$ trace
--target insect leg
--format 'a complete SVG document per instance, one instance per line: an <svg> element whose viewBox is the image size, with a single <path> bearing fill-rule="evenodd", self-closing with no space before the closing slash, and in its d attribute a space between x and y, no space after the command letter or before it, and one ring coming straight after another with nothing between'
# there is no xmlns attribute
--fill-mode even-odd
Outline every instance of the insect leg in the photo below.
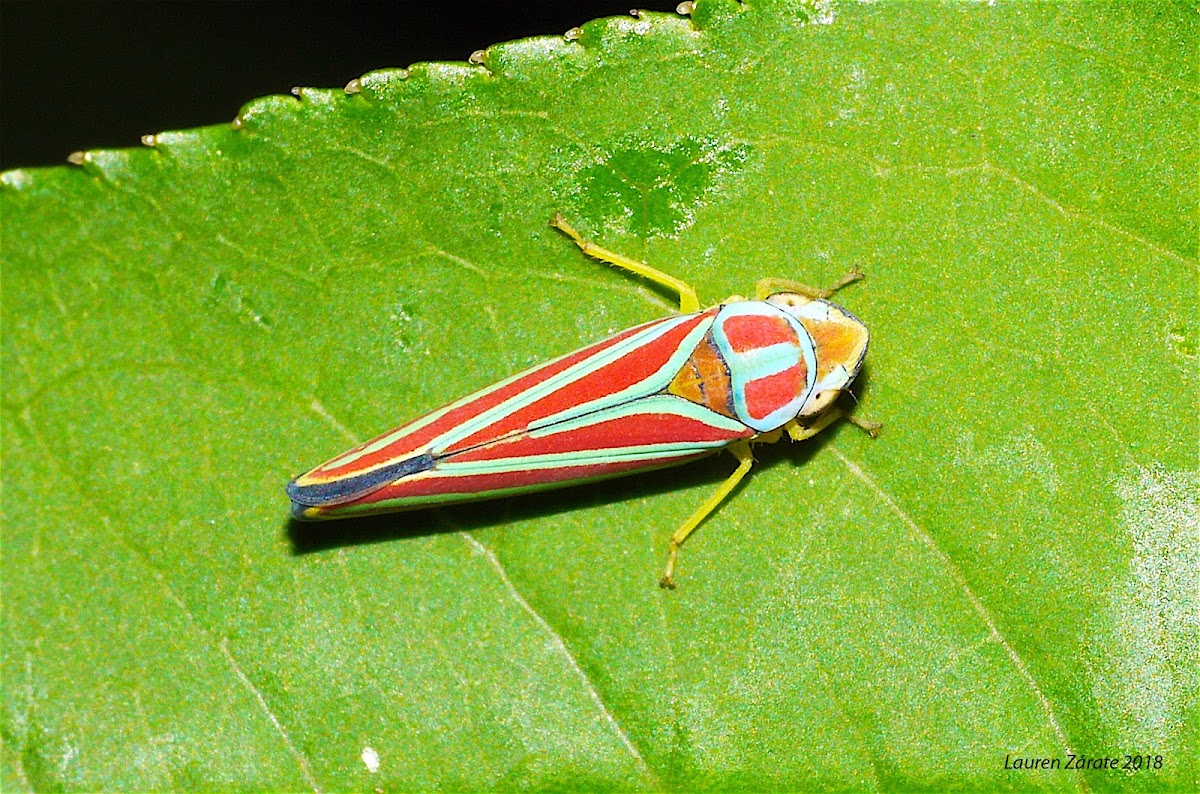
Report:
<svg viewBox="0 0 1200 794"><path fill-rule="evenodd" d="M662 588L675 589L674 572L679 547L690 534L708 515L712 513L738 484L749 471L754 461L749 442L742 441L729 446L729 450L739 461L738 467L718 488L714 494L679 527L671 537L669 543L668 561L660 584Z"/></svg>
<svg viewBox="0 0 1200 794"><path fill-rule="evenodd" d="M569 225L561 214L556 213L550 224L568 235L586 255L643 277L678 294L680 311L685 314L699 311L700 305L694 288L681 280L664 273L646 264L603 248L583 238L573 227Z"/></svg>
<svg viewBox="0 0 1200 794"><path fill-rule="evenodd" d="M854 416L845 412L841 408L833 407L821 414L817 420L810 425L801 425L795 418L785 425L785 429L792 441L801 441L813 437L834 422L840 419L844 419L862 430L875 439L882 424Z"/></svg>
<svg viewBox="0 0 1200 794"><path fill-rule="evenodd" d="M844 414L843 418L865 432L872 438L876 438L880 429L882 428L883 423L873 421L858 417L852 414Z"/></svg>
<svg viewBox="0 0 1200 794"><path fill-rule="evenodd" d="M841 288L862 278L864 273L856 266L830 287L821 290L793 280L778 278L767 278L759 280L756 284L756 300L762 300L778 292L794 292L813 299L824 299L829 297Z"/></svg>

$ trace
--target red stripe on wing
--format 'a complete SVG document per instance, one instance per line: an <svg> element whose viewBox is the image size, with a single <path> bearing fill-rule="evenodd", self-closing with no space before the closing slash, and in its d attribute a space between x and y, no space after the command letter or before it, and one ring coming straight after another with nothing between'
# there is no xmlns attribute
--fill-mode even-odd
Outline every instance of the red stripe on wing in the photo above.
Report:
<svg viewBox="0 0 1200 794"><path fill-rule="evenodd" d="M690 417L667 413L646 413L607 419L586 426L554 433L533 435L522 434L453 455L446 460L456 463L481 461L550 454L586 453L593 450L598 454L619 453L623 448L660 444L695 445L725 443L754 435L750 428L735 432Z"/></svg>
<svg viewBox="0 0 1200 794"><path fill-rule="evenodd" d="M429 424L397 437L394 441L366 455L354 457L362 450L423 420L428 414L416 418L398 428L389 431L359 445L317 467L302 477L302 481L332 479L364 471L422 451L432 440L467 421L576 364L646 329L675 318L662 318L629 329L607 339L530 369L519 375L511 382L500 387L492 386L464 399L461 404Z"/></svg>
<svg viewBox="0 0 1200 794"><path fill-rule="evenodd" d="M719 311L715 308L699 314L628 354L592 371L520 409L500 418L495 422L435 453L440 457L473 447L526 429L531 423L621 391L651 377L667 362L687 336L698 326ZM631 400L645 395L632 395Z"/></svg>
<svg viewBox="0 0 1200 794"><path fill-rule="evenodd" d="M359 500L338 507L346 508L397 499L413 500L412 507L420 507L423 498L461 495L460 501L489 498L495 491L547 489L640 471L677 465L712 453L709 449L698 452L682 453L675 457L652 460L621 460L605 463L575 465L533 470L494 472L457 476L439 476L436 470L420 475L400 480ZM397 509L393 506L386 509Z"/></svg>
<svg viewBox="0 0 1200 794"><path fill-rule="evenodd" d="M342 506L348 508L401 499L418 506L431 498L459 494L463 501L490 496L489 492L517 489L530 490L674 465L714 452L732 441L753 437L754 431L746 426L733 427L727 418L715 416L728 425L722 428L695 417L670 412L670 403L658 402L660 408L605 418L581 427L570 427L557 432L540 429L535 435L519 434L437 460L432 469L401 478L373 492ZM536 465L540 455L573 455L577 456L543 468L519 468L526 460ZM511 461L511 471L473 471L461 467L493 461ZM657 452L665 457L653 457L636 447L659 445ZM684 402L681 398L657 396L649 399Z"/></svg>

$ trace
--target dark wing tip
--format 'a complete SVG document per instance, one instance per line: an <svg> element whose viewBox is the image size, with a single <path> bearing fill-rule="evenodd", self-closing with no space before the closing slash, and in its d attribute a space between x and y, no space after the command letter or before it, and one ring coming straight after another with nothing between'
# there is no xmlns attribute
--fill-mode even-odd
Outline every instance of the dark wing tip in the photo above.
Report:
<svg viewBox="0 0 1200 794"><path fill-rule="evenodd" d="M360 499L404 477L434 468L435 460L431 454L425 453L358 474L305 484L299 482L305 475L293 479L286 487L287 495L293 503L292 517L302 520L310 520L319 517L318 512L307 509L334 506Z"/></svg>

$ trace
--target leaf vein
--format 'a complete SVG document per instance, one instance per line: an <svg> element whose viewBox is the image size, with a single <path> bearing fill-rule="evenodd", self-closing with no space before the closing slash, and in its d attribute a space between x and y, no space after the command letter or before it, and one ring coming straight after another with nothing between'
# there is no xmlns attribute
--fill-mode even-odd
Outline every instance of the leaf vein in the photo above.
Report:
<svg viewBox="0 0 1200 794"><path fill-rule="evenodd" d="M245 673L228 648L228 639L223 637L217 645L238 678L254 696L281 737L288 750L293 756L299 766L304 777L314 792L320 792L321 789L307 758L295 745L281 722L271 709L262 693L253 683Z"/></svg>
<svg viewBox="0 0 1200 794"><path fill-rule="evenodd" d="M1059 722L1052 704L1039 685L1023 659L1002 634L994 616L971 587L963 572L937 543L935 539L925 530L863 469L837 449L831 448L832 452L854 476L866 485L909 529L919 541L929 549L944 566L955 583L959 586L973 608L985 624L992 638L1001 645L1021 678L1025 681L1036 698L1051 728L1067 754L1075 754L1063 728ZM1086 782L1082 775L1076 774L1081 790L1087 790Z"/></svg>
<svg viewBox="0 0 1200 794"><path fill-rule="evenodd" d="M526 612L549 637L553 645L562 655L571 669L580 680L586 693L598 708L601 714L628 752L643 769L648 777L655 781L655 786L660 787L653 772L614 715L604 702L590 678L572 654L564 639L532 606L517 589L493 550L482 543L465 531L457 532L471 548L481 554L500 578L506 589L522 610Z"/></svg>
<svg viewBox="0 0 1200 794"><path fill-rule="evenodd" d="M360 443L359 437L346 425L332 415L319 399L313 398L309 405L311 410L333 428L336 430L353 445Z"/></svg>
<svg viewBox="0 0 1200 794"><path fill-rule="evenodd" d="M1052 207L1065 216L1085 222L1115 233L1144 246L1163 256L1178 262L1191 265L1200 269L1200 262L1164 247L1157 243L1135 232L1074 207L1063 203L1035 184L1026 180L1003 167L989 161L983 166L988 170L1009 181Z"/></svg>
<svg viewBox="0 0 1200 794"><path fill-rule="evenodd" d="M1172 89L1200 96L1200 91L1196 86L1179 83L1169 78L1145 69L1139 69L1121 62L1119 57L1109 52L1060 40L1041 37L1042 41L1052 47L1057 46L1095 60L1135 78L1147 80L1166 86Z"/></svg>
<svg viewBox="0 0 1200 794"><path fill-rule="evenodd" d="M90 504L99 517L99 522L120 547L126 549L137 562L147 570L163 591L167 598L179 608L190 626L202 637L211 638L211 634L203 627L187 604L173 589L163 573L151 560L145 551L113 527L110 517L100 512L97 507L100 503L89 495L76 477L68 476L66 466L44 438L35 424L29 420L27 429L36 442L45 449L51 465L62 474L61 481L74 483L77 492L84 502ZM223 639L216 645L231 663L235 673L254 693L266 711L273 724L283 737L286 745L299 764L301 771L316 792L321 792L306 757L300 754L258 691L241 670L227 648L227 640Z"/></svg>

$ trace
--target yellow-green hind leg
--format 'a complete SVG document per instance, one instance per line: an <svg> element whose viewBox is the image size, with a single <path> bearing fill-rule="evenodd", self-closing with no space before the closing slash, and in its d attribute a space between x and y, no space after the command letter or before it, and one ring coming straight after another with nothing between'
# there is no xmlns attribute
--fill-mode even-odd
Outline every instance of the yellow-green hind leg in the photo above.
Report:
<svg viewBox="0 0 1200 794"><path fill-rule="evenodd" d="M845 286L864 277L859 267L855 267L835 283L827 288L821 289L812 287L797 281L779 278L766 278L759 280L756 284L756 300L763 300L773 294L780 292L792 292L803 295L812 299L826 299Z"/></svg>
<svg viewBox="0 0 1200 794"><path fill-rule="evenodd" d="M649 280L678 294L680 312L685 314L699 311L700 306L695 289L685 282L660 271L646 264L601 247L582 237L573 227L569 225L561 214L556 213L550 224L567 235L580 247L584 254L616 267L626 270Z"/></svg>
<svg viewBox="0 0 1200 794"><path fill-rule="evenodd" d="M707 501L696 510L672 535L669 542L668 560L659 586L669 589L675 589L674 571L680 546L705 518L713 512L747 474L754 463L749 441L742 441L730 446L729 450L739 461L737 468L718 488Z"/></svg>

